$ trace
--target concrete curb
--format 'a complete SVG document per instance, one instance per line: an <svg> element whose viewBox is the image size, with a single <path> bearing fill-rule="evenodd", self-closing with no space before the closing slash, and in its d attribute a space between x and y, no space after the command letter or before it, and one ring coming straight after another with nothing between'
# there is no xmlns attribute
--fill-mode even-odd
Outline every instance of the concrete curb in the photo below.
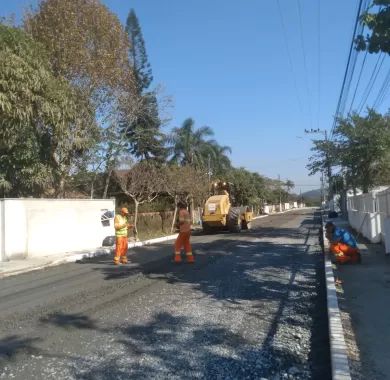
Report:
<svg viewBox="0 0 390 380"><path fill-rule="evenodd" d="M324 262L325 274L325 278L327 290L327 307L328 313L329 335L332 372L332 380L351 380L351 376L348 359L347 348L345 341L338 302L333 270L332 265L327 253L328 243L325 237L325 218L322 214L322 226L325 258Z"/></svg>
<svg viewBox="0 0 390 380"><path fill-rule="evenodd" d="M255 220L268 217L270 215L268 214L264 215L257 216L252 218L252 220Z"/></svg>
<svg viewBox="0 0 390 380"><path fill-rule="evenodd" d="M64 254L64 256L59 258L53 258L51 261L50 258L43 264L24 268L23 269L11 271L3 273L0 272L0 279L3 278L25 273L43 269L49 267L51 267L66 263L79 261L80 260L97 257L105 255L112 254L114 248L108 247L101 247L95 250L73 253ZM129 249L142 246L155 244L175 239L179 234L174 234L166 236L132 243L129 243Z"/></svg>
<svg viewBox="0 0 390 380"><path fill-rule="evenodd" d="M77 253L73 255L67 257L63 259L59 259L53 262L51 265L57 265L66 262L74 262L79 260L91 258L109 254L113 252L114 248L100 248L94 251L85 253ZM136 247L141 247L146 245L150 245L167 241L175 239L179 234L175 234L157 238L142 241L135 242L127 244L129 249Z"/></svg>

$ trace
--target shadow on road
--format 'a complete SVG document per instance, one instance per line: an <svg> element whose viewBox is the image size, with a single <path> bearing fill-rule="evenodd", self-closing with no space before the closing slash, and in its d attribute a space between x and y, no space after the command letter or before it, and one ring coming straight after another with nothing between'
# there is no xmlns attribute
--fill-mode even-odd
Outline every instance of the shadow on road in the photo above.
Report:
<svg viewBox="0 0 390 380"><path fill-rule="evenodd" d="M83 380L129 378L133 379L164 378L185 378L228 379L261 378L288 371L292 366L303 366L302 347L298 345L299 336L290 336L291 331L310 330L310 356L306 358L308 369L314 379L330 379L330 369L327 323L323 307L323 283L319 282L321 259L320 252L309 252L308 238L317 235L318 227L313 219L307 218L299 228L284 228L276 230L272 228L260 228L243 235L227 235L210 243L195 243L196 265L174 265L166 256L145 264L140 250L131 256L132 266L116 267L109 265L111 258L91 260L94 270L98 271L110 282L120 281L140 273L154 282L181 283L195 291L191 293L222 303L227 312L241 310L244 315L268 326L262 339L255 343L242 332L210 321L200 323L196 318L178 315L165 311L153 313L150 318L140 322L125 323L115 327L102 327L91 316L81 313L57 313L41 318L40 322L48 328L58 328L83 332L94 331L116 337L112 352L98 362L85 358L84 362L73 368L75 378ZM32 349L33 342L10 336L7 351L11 357L21 348ZM269 312L271 305L275 310ZM287 238L288 243L282 243Z"/></svg>
<svg viewBox="0 0 390 380"><path fill-rule="evenodd" d="M33 344L39 341L39 338L23 338L17 335L10 335L0 340L0 370L2 366L6 361L11 359L15 356L21 351L31 353L37 352L37 350Z"/></svg>

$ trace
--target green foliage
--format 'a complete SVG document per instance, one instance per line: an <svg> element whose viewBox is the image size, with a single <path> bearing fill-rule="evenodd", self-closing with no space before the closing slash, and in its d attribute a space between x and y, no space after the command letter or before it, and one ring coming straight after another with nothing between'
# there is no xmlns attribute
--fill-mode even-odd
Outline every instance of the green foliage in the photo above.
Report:
<svg viewBox="0 0 390 380"><path fill-rule="evenodd" d="M231 148L226 146L220 146L215 139L209 139L215 135L211 128L206 126L196 129L194 120L190 118L185 120L180 128L174 128L167 141L171 144L170 150L172 154L171 159L171 163L176 163L183 166L188 165L193 166L199 169L207 169L210 162L210 168L214 175L224 174L231 166L227 153L231 153Z"/></svg>
<svg viewBox="0 0 390 380"><path fill-rule="evenodd" d="M118 18L112 13L98 0L41 0L36 10L27 14L24 21L25 29L32 35L34 39L42 43L48 52L53 69L55 75L64 77L81 87L94 92L111 87L115 87L123 81L126 75L128 41Z"/></svg>
<svg viewBox="0 0 390 380"><path fill-rule="evenodd" d="M369 110L368 115L364 117L354 114L347 118L339 120L334 133L334 137L333 141L315 140L312 150L316 153L311 157L311 161L307 166L312 174L325 170L329 164L332 166L341 167L343 175L346 181L347 187L360 188L365 192L375 185L388 184L390 177L389 178L390 163L389 159L390 149L390 115L383 116L377 113L373 110Z"/></svg>
<svg viewBox="0 0 390 380"><path fill-rule="evenodd" d="M128 107L128 102L122 103L120 110L121 114L121 119L120 124L121 130L125 133L131 153L136 157L140 159L153 159L162 162L166 159L166 150L164 147L165 137L161 131L161 120L159 116L159 110L156 93L148 90L153 80L151 66L148 60L144 41L141 28L137 17L134 10L131 10L128 16L125 29L129 40L129 52L128 57L133 73L135 88L135 94L129 94L129 96L137 96L138 107Z"/></svg>
<svg viewBox="0 0 390 380"><path fill-rule="evenodd" d="M226 179L230 182L234 184L234 193L235 201L237 205L253 205L260 204L264 200L265 192L265 180L258 173L254 173L247 170L241 167L242 168L231 168Z"/></svg>
<svg viewBox="0 0 390 380"><path fill-rule="evenodd" d="M24 195L40 195L53 185L58 195L63 190L64 182L71 168L89 145L93 139L95 131L88 103L62 79L53 77L45 50L20 30L0 25L0 89L0 107L1 111L0 126L0 177L4 193L15 196Z"/></svg>
<svg viewBox="0 0 390 380"><path fill-rule="evenodd" d="M131 9L128 16L125 29L130 42L129 55L129 59L134 70L134 75L136 80L136 84L139 95L149 88L153 80L152 72L150 63L149 63L146 51L145 43L140 25L137 17L135 11Z"/></svg>
<svg viewBox="0 0 390 380"><path fill-rule="evenodd" d="M340 158L337 153L337 148L334 141L328 140L313 140L313 146L310 150L315 153L310 157L307 167L311 176L317 173L327 172L329 176L329 168L336 165L340 164Z"/></svg>
<svg viewBox="0 0 390 380"><path fill-rule="evenodd" d="M371 32L368 36L360 35L356 37L355 44L357 50L368 50L369 53L373 53L384 52L390 54L390 2L387 0L374 0L371 8L361 17L361 21ZM372 12L373 8L377 11Z"/></svg>
<svg viewBox="0 0 390 380"><path fill-rule="evenodd" d="M286 180L285 184L283 185L286 187L287 191L288 192L295 187L295 186L294 182L290 180Z"/></svg>
<svg viewBox="0 0 390 380"><path fill-rule="evenodd" d="M340 162L343 168L348 182L354 187L360 187L364 192L368 192L369 188L376 185L383 184L383 172L389 168L388 156L390 151L390 117L381 115L370 109L366 118L355 114L346 119L341 120L335 130L335 143L339 156ZM389 181L388 177L385 183Z"/></svg>

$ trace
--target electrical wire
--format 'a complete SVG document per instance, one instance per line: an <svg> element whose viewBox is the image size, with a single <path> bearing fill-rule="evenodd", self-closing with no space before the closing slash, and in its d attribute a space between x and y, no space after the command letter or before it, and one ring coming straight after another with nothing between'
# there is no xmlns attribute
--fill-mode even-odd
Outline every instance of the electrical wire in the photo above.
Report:
<svg viewBox="0 0 390 380"><path fill-rule="evenodd" d="M321 0L318 0L318 98L317 119L317 129L319 129L319 123L321 107Z"/></svg>
<svg viewBox="0 0 390 380"><path fill-rule="evenodd" d="M345 71L340 93L337 105L333 123L331 130L331 139L333 136L334 130L338 119L342 114L343 102L345 107L346 90L346 86L349 86L350 84L348 77L352 75L350 74L351 70L351 64L355 66L356 63L355 58L353 60L353 52L357 50L353 50L355 36L358 28L360 15L361 15L363 7L363 0L360 0L358 6L357 12L354 25L352 37ZM367 1L364 2L367 4ZM346 83L349 82L349 85Z"/></svg>
<svg viewBox="0 0 390 380"><path fill-rule="evenodd" d="M382 66L385 58L385 54L381 53L380 54L376 63L373 71L364 93L361 101L359 104L358 110L358 114L361 114L363 108L366 103L375 83Z"/></svg>
<svg viewBox="0 0 390 380"><path fill-rule="evenodd" d="M362 74L365 64L368 53L368 50L366 50L361 67L358 77L355 89L353 96L348 113L348 114L352 114L351 113L353 106L354 102L357 92L360 82Z"/></svg>
<svg viewBox="0 0 390 380"><path fill-rule="evenodd" d="M288 59L293 79L296 95L302 118L304 118L304 114L302 102L299 95L297 82L295 73L292 61L291 53L290 50L287 37L287 33L284 21L281 7L280 2L281 1L277 0L277 5L279 13L282 28Z"/></svg>
<svg viewBox="0 0 390 380"><path fill-rule="evenodd" d="M378 109L381 105L389 89L390 83L390 69L389 69L385 78L385 79L373 104L373 108L376 109Z"/></svg>
<svg viewBox="0 0 390 380"><path fill-rule="evenodd" d="M311 97L311 93L308 78L308 74L307 63L305 46L304 42L303 27L303 23L301 5L300 0L297 0L297 4L299 20L300 30L300 39L303 57L304 69L304 73L305 83L308 100L308 104L310 119L310 127L312 127L312 114Z"/></svg>

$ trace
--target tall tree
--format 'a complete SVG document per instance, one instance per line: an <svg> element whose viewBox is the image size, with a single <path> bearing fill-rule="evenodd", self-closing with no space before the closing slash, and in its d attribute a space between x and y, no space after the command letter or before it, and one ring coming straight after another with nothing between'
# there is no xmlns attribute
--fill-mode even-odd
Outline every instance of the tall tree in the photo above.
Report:
<svg viewBox="0 0 390 380"><path fill-rule="evenodd" d="M287 191L288 192L295 187L295 186L294 182L288 179L287 179L284 185L286 187Z"/></svg>
<svg viewBox="0 0 390 380"><path fill-rule="evenodd" d="M27 14L24 21L24 28L47 49L54 73L57 78L65 78L94 106L95 119L100 127L100 143L95 155L89 156L95 160L89 163L89 167L95 169L95 174L87 179L92 181L91 186L93 195L94 183L99 172L110 172L114 158L126 149L122 136L117 118L120 96L125 92L127 98L133 99L136 94L132 69L128 57L129 42L127 36L118 18L105 6L98 0L40 0L36 9Z"/></svg>
<svg viewBox="0 0 390 380"><path fill-rule="evenodd" d="M347 176L353 180L365 193L369 191L370 187L382 184L388 184L389 178L383 183L383 172L387 170L390 166L388 159L390 148L390 117L380 115L371 109L366 117L362 117L356 114L340 121L335 130L335 135L342 166Z"/></svg>
<svg viewBox="0 0 390 380"><path fill-rule="evenodd" d="M194 120L190 118L185 120L180 128L174 128L168 138L168 141L171 146L171 162L183 165L190 165L199 168L207 168L210 160L210 166L216 168L220 168L228 169L230 162L226 154L232 150L226 146L221 146L213 139L214 133L212 129L206 126L196 129Z"/></svg>
<svg viewBox="0 0 390 380"><path fill-rule="evenodd" d="M55 75L64 77L74 84L87 90L97 96L101 95L107 96L106 90L114 88L123 81L128 60L127 55L128 41L118 18L105 6L98 0L40 0L37 9L27 13L24 22L25 29L38 41L44 45L48 52Z"/></svg>
<svg viewBox="0 0 390 380"><path fill-rule="evenodd" d="M128 16L125 29L130 42L129 57L131 63L134 70L134 75L136 80L136 84L139 94L141 94L150 87L153 80L152 72L150 63L149 63L146 51L145 43L140 25L137 17L135 11L131 9Z"/></svg>
<svg viewBox="0 0 390 380"><path fill-rule="evenodd" d="M0 182L5 194L17 196L42 195L54 187L56 196L64 196L65 184L75 166L89 147L94 144L97 132L89 102L75 89L64 80L53 75L47 54L44 48L20 30L0 25L0 91L0 107L1 111L0 126Z"/></svg>
<svg viewBox="0 0 390 380"><path fill-rule="evenodd" d="M140 25L138 19L134 10L132 9L128 16L126 24L126 31L129 41L128 57L133 71L136 90L136 95L139 99L140 106L136 115L129 113L127 107L123 106L121 110L122 119L121 124L122 130L126 130L126 134L130 149L132 154L138 158L143 159L155 159L160 161L164 161L166 157L166 150L164 149L165 139L161 129L162 122L159 116L159 107L156 92L149 89L153 80L151 66L148 60L145 43Z"/></svg>
<svg viewBox="0 0 390 380"><path fill-rule="evenodd" d="M335 130L333 141L314 141L315 145L312 150L316 153L311 157L311 161L307 166L311 174L321 171L328 166L329 161L331 166L337 166L341 167L341 172L346 179L347 187L360 188L366 193L372 187L376 185L387 184L389 180L388 174L390 169L389 157L390 149L390 115L382 116L370 108L367 116L362 117L357 114L353 114L347 118L338 120Z"/></svg>

